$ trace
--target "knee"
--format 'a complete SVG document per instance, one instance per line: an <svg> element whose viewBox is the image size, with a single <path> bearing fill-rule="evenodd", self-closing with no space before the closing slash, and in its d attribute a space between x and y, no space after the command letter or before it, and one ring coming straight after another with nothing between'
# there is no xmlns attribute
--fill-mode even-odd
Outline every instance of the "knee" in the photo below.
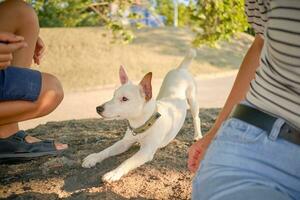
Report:
<svg viewBox="0 0 300 200"><path fill-rule="evenodd" d="M55 76L48 74L47 75L49 80L48 84L50 85L49 89L46 91L47 95L52 97L52 101L56 104L59 105L63 99L64 97L64 93L63 88L60 82Z"/></svg>
<svg viewBox="0 0 300 200"><path fill-rule="evenodd" d="M43 77L41 93L37 103L38 108L37 110L37 114L39 117L50 113L51 112L60 104L64 97L64 94L62 86L60 82L55 76L48 74L43 73L42 77Z"/></svg>
<svg viewBox="0 0 300 200"><path fill-rule="evenodd" d="M22 0L11 0L9 1L5 1L2 3L0 5L1 14L4 16L8 16L6 17L9 18L11 22L17 22L15 23L14 24L15 32L21 31L18 29L20 29L25 26L28 28L33 29L38 29L39 25L37 14L31 6Z"/></svg>
<svg viewBox="0 0 300 200"><path fill-rule="evenodd" d="M14 0L11 2L15 2L15 7L18 17L19 21L24 25L27 27L36 28L40 27L39 26L38 18L36 13L32 7L23 1L21 0Z"/></svg>

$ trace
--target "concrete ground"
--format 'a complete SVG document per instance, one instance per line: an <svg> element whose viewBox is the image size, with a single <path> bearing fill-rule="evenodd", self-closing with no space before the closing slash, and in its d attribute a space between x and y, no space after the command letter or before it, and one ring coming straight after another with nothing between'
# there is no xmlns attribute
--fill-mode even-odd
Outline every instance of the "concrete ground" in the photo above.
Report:
<svg viewBox="0 0 300 200"><path fill-rule="evenodd" d="M99 117L95 110L96 106L100 105L111 98L114 90L118 86L108 86L105 87L83 91L69 93L65 94L64 100L56 110L52 113L44 117L20 123L21 129L28 129L36 127L40 124L44 124L51 121L61 121L75 119L100 118ZM196 79L198 86L200 108L211 108L222 107L225 102L234 81L237 71L231 71L224 74L218 75L201 76ZM158 93L162 80L154 80L152 84L153 88L154 96Z"/></svg>

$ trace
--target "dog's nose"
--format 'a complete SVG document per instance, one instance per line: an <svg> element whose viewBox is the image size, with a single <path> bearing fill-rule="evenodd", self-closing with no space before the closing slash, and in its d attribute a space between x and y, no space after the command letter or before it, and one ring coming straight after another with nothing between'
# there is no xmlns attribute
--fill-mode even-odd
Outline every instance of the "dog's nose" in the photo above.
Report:
<svg viewBox="0 0 300 200"><path fill-rule="evenodd" d="M96 109L99 114L103 112L104 111L104 107L102 106L98 106Z"/></svg>

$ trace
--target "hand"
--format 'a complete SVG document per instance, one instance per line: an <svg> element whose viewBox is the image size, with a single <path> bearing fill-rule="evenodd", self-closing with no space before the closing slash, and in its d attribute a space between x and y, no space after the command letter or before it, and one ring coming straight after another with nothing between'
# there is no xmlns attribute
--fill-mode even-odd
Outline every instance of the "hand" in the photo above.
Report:
<svg viewBox="0 0 300 200"><path fill-rule="evenodd" d="M40 37L38 37L38 39L36 43L34 54L33 58L34 60L34 64L35 62L38 66L39 65L41 60L43 56L45 51L45 47L44 43Z"/></svg>
<svg viewBox="0 0 300 200"><path fill-rule="evenodd" d="M15 35L11 33L4 32L0 32L0 70L5 68L10 65L13 58L13 53L18 50L20 49L28 46L23 37L21 36Z"/></svg>
<svg viewBox="0 0 300 200"><path fill-rule="evenodd" d="M202 160L205 154L207 149L208 149L209 145L214 137L215 133L215 131L210 130L206 135L205 133L204 137L196 142L189 148L188 153L188 167L191 172L196 172L199 166L200 161Z"/></svg>

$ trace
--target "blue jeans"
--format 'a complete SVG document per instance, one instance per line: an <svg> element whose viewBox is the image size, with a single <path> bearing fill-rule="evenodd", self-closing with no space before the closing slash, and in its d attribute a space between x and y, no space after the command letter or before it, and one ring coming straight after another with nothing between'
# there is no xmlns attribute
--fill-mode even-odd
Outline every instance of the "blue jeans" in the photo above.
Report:
<svg viewBox="0 0 300 200"><path fill-rule="evenodd" d="M300 200L300 146L291 143L278 137L279 130L284 122L282 119L278 119L275 123L271 132L269 135L263 130L240 120L232 118L224 122L222 126L219 130L216 137L208 149L204 159L201 163L193 182L192 199L197 200L292 200Z"/></svg>
<svg viewBox="0 0 300 200"><path fill-rule="evenodd" d="M38 71L26 68L16 67L10 66L5 69L1 70L0 71L0 101L11 101L16 100L35 101L37 100L40 94L41 89L42 85L42 76L40 72Z"/></svg>

